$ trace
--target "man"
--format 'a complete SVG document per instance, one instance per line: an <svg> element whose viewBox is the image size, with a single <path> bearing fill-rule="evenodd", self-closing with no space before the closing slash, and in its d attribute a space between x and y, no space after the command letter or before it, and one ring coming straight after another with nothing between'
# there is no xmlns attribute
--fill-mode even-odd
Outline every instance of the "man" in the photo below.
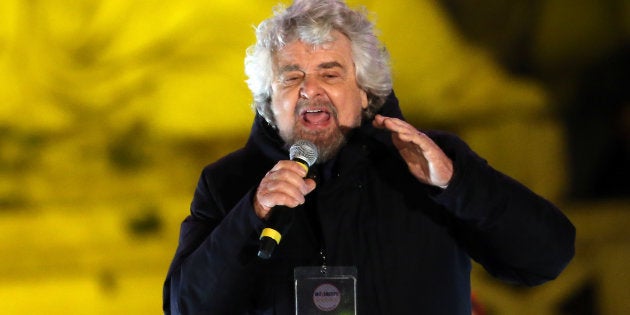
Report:
<svg viewBox="0 0 630 315"><path fill-rule="evenodd" d="M296 278L300 268L346 266L356 268L356 305L358 314L471 314L470 283L471 256L499 279L526 285L536 285L557 277L573 256L575 231L570 222L551 204L515 181L493 169L455 136L438 132L420 132L404 120L392 91L388 57L373 33L373 27L362 12L350 10L342 1L297 0L288 9L279 10L257 28L257 43L248 50L246 70L257 113L249 139L243 148L206 167L201 175L191 207L191 213L182 223L179 245L164 285L164 313L172 314L293 314L297 304L312 303L296 296L296 289L302 282ZM290 207L292 220L271 258L262 260L257 255L260 234L277 206ZM287 148L298 140L308 140L317 146L319 157L308 178L306 169L288 158ZM334 296L330 291L306 297Z"/></svg>

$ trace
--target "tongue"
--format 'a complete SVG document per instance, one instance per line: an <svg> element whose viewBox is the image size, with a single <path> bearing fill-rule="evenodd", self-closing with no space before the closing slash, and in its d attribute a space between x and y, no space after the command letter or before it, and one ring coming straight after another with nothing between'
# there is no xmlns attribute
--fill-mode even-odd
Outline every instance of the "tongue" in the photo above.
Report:
<svg viewBox="0 0 630 315"><path fill-rule="evenodd" d="M305 113L304 115L304 119L308 122L314 124L318 124L323 122L329 119L330 117L329 113L323 112L314 112L310 113Z"/></svg>

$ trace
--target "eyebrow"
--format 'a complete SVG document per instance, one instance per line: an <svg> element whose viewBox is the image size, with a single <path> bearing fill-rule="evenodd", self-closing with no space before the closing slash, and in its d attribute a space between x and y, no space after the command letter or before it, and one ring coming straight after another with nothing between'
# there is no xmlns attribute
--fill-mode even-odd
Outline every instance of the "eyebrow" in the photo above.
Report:
<svg viewBox="0 0 630 315"><path fill-rule="evenodd" d="M318 69L329 69L333 68L338 67L343 69L343 67L339 62L335 61L330 61L332 62L326 62L319 65L318 64Z"/></svg>
<svg viewBox="0 0 630 315"><path fill-rule="evenodd" d="M337 67L342 69L344 68L339 62L335 61L329 61L331 62L326 62L322 63L317 66L317 69L328 69L335 68ZM287 65L283 66L279 69L279 73L282 73L292 71L303 71L298 64L291 64L291 65Z"/></svg>
<svg viewBox="0 0 630 315"><path fill-rule="evenodd" d="M301 70L299 66L295 64L291 65L287 65L283 66L279 69L279 73L282 73L292 71Z"/></svg>

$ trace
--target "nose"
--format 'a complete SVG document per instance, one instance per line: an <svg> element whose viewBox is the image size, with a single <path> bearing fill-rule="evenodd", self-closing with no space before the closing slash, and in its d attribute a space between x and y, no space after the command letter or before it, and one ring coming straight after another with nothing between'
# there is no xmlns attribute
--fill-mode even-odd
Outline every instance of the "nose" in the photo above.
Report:
<svg viewBox="0 0 630 315"><path fill-rule="evenodd" d="M305 75L300 87L300 97L307 99L313 99L323 94L323 89L316 75Z"/></svg>

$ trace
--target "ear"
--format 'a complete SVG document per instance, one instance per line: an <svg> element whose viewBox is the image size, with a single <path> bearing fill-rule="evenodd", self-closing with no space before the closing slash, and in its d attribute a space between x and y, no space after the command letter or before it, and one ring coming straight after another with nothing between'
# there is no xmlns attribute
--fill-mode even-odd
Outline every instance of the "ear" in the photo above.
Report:
<svg viewBox="0 0 630 315"><path fill-rule="evenodd" d="M361 100L361 106L363 110L367 109L369 104L368 101L367 93L365 90L361 89L361 96L360 94Z"/></svg>

